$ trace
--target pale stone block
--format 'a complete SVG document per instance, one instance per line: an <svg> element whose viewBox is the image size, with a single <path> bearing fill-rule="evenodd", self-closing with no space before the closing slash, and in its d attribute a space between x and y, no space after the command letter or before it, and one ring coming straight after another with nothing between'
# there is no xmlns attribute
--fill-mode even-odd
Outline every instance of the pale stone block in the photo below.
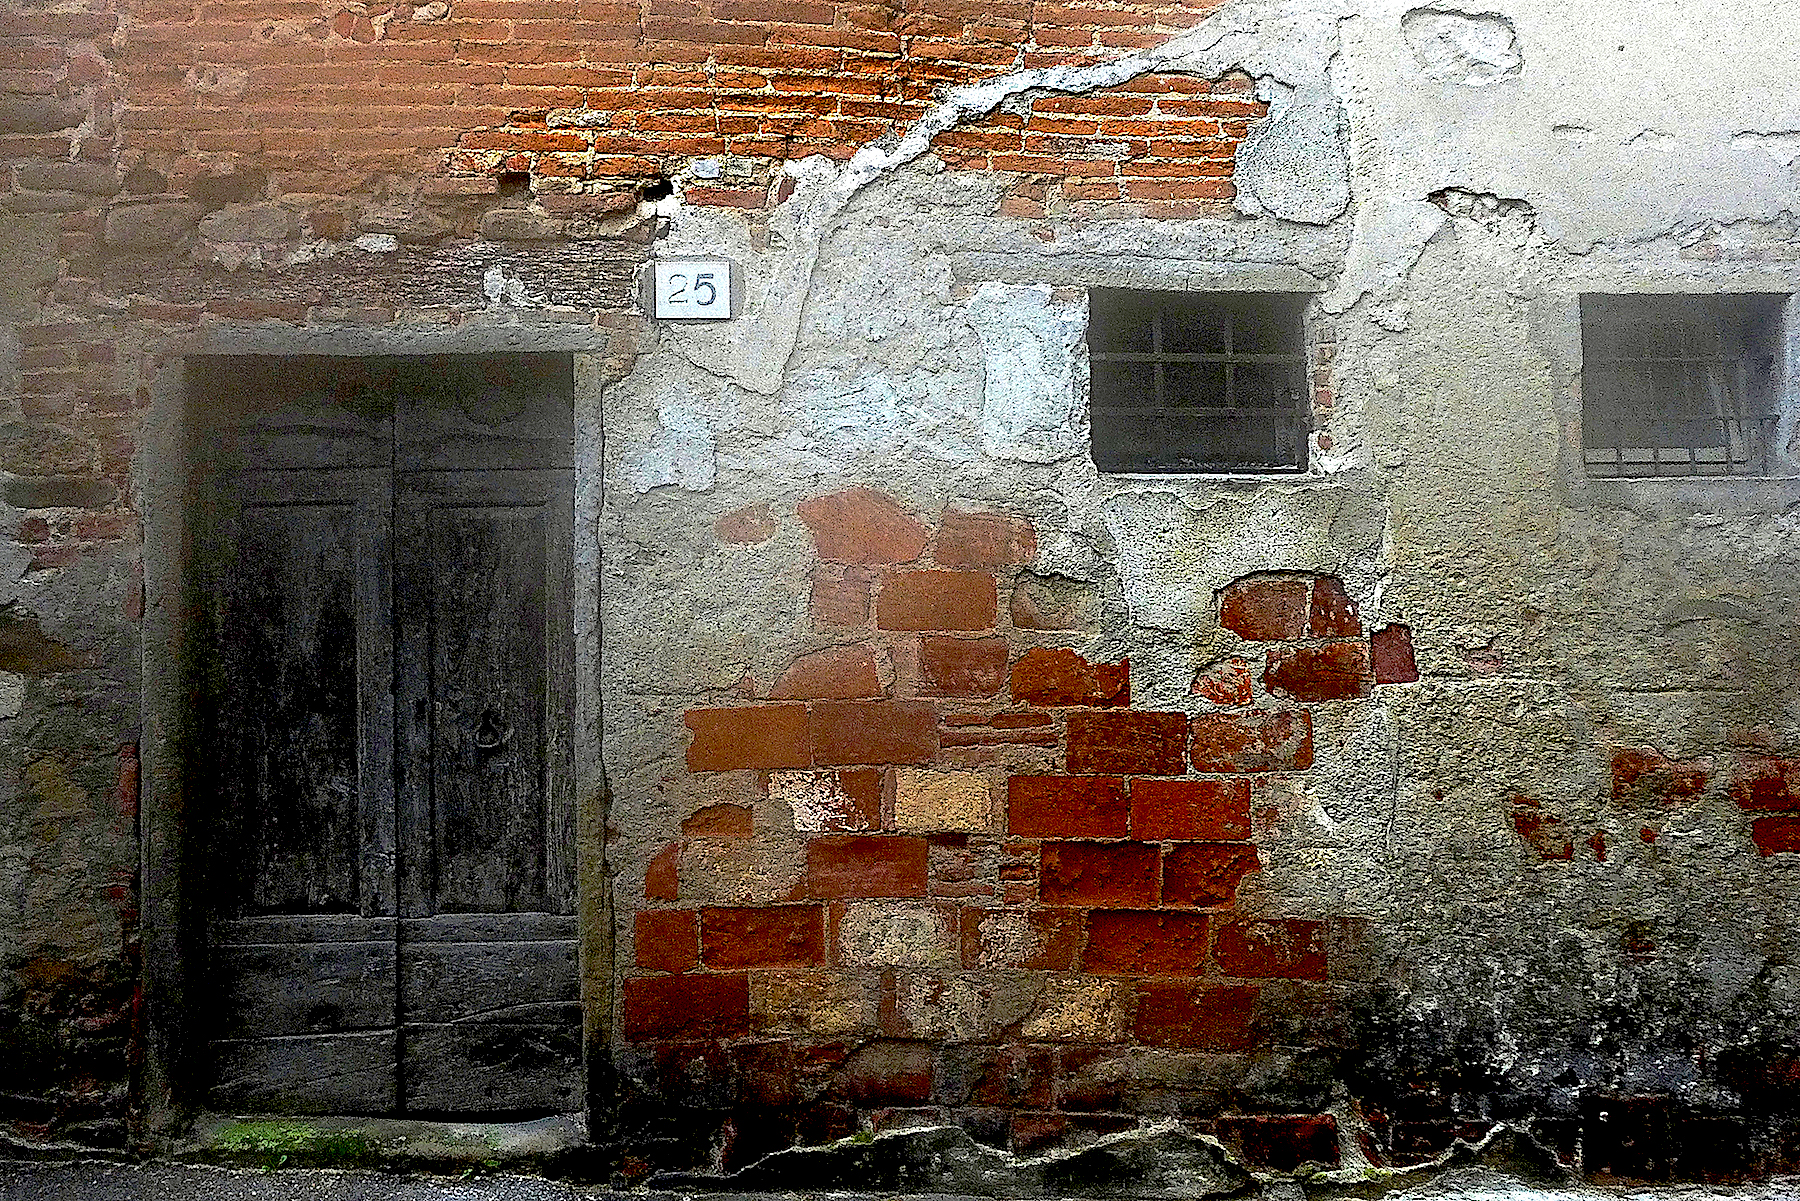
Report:
<svg viewBox="0 0 1800 1201"><path fill-rule="evenodd" d="M1053 1041L1116 1041L1124 1037L1126 1022L1124 989L1120 981L1082 977L1060 977L1049 980L1035 1013L1021 1029L1023 1038Z"/></svg>
<svg viewBox="0 0 1800 1201"><path fill-rule="evenodd" d="M978 772L901 768L896 777L894 820L896 829L919 832L980 832L990 828L991 798L987 776Z"/></svg>
<svg viewBox="0 0 1800 1201"><path fill-rule="evenodd" d="M925 904L865 902L848 904L839 925L840 964L847 967L890 967L953 968L958 966L957 941L953 910Z"/></svg>
<svg viewBox="0 0 1800 1201"><path fill-rule="evenodd" d="M763 1029L811 1032L816 1035L841 1036L878 1025L879 1001L858 979L835 972L812 970L750 972L750 1010L754 1021Z"/></svg>

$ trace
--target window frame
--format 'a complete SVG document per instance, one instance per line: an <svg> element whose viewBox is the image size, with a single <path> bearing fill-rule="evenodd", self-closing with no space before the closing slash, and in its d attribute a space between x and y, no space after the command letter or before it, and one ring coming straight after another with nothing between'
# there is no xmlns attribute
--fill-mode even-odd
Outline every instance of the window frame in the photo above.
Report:
<svg viewBox="0 0 1800 1201"><path fill-rule="evenodd" d="M1315 364L1312 309L1316 295L1304 291L1246 288L1137 288L1095 284L1087 288L1087 322L1082 345L1087 358L1088 460L1104 476L1271 478L1304 477L1314 473L1312 437L1319 430L1312 395L1327 367ZM1264 414L1275 423L1271 439L1278 442L1282 423L1293 433L1293 461L1285 464L1217 461L1164 465L1142 459L1126 463L1100 457L1097 419L1112 417L1122 420L1168 414L1230 416ZM1177 299L1210 300L1222 315L1222 351L1179 351L1165 347L1164 326ZM1149 306L1150 350L1096 350L1094 343L1096 299ZM1291 307L1291 351L1246 351L1235 349L1234 324L1244 321L1246 307L1257 302ZM1237 378L1241 367L1252 366L1286 366L1292 368L1291 408L1285 411L1276 406L1249 406L1238 403ZM1167 392L1169 366L1216 364L1223 368L1224 403L1172 405ZM1151 367L1153 394L1148 405L1102 401L1096 378L1097 364L1137 364Z"/></svg>

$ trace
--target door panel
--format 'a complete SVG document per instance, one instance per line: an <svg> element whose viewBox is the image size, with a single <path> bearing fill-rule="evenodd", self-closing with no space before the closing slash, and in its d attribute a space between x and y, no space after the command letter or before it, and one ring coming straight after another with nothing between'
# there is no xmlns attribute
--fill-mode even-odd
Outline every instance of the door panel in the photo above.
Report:
<svg viewBox="0 0 1800 1201"><path fill-rule="evenodd" d="M571 380L566 356L496 356L492 359L298 360L286 379L277 360L247 360L240 391L221 403L214 524L199 531L200 560L214 565L198 587L215 653L202 685L199 759L211 784L206 890L211 912L213 1106L295 1113L539 1113L580 1107L581 1026L574 917ZM228 390L234 361L204 360L197 372Z"/></svg>

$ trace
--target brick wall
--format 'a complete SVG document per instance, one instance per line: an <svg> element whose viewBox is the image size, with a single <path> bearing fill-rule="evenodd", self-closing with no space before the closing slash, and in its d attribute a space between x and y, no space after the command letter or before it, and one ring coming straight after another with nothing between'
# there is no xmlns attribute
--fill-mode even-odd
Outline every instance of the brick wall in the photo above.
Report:
<svg viewBox="0 0 1800 1201"><path fill-rule="evenodd" d="M652 864L635 922L635 964L626 966L621 1022L642 1087L679 1100L689 1072L715 1072L728 1132L725 1168L797 1139L927 1121L960 1122L980 1139L1027 1153L1165 1112L1170 1086L1184 1094L1179 1111L1268 1167L1293 1168L1304 1158L1338 1161L1332 1117L1289 1111L1219 1080L1249 1074L1250 1055L1330 1043L1341 973L1334 959L1357 925L1237 903L1243 881L1259 872L1257 801L1272 779L1308 772L1317 756L1310 704L1369 697L1380 683L1416 679L1404 627L1388 627L1372 642L1338 580L1299 574L1244 578L1220 593L1221 622L1266 653L1262 663L1234 657L1198 672L1190 708L1161 712L1132 706L1130 662L1093 662L1077 651L1080 602L1052 595L1026 567L1037 550L1031 523L1001 513L945 511L934 530L879 492L855 490L803 501L796 510L816 542L810 624L835 645L803 656L738 706L690 709L687 769L725 794L749 787L755 795L702 805ZM1209 1055L1236 1066L1179 1084L1132 1081L1128 1064L1146 1051ZM721 519L721 538L753 542L774 532L766 511Z"/></svg>

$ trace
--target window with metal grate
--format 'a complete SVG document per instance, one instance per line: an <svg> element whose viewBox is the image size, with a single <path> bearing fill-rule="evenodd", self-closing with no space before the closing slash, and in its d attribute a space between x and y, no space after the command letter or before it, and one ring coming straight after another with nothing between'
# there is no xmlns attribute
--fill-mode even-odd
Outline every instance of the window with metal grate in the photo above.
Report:
<svg viewBox="0 0 1800 1201"><path fill-rule="evenodd" d="M1584 295L1580 298L1582 322L1582 410L1584 461L1589 477L1765 475L1774 469L1773 447L1778 421L1777 356L1784 296L1767 294L1725 295Z"/></svg>
<svg viewBox="0 0 1800 1201"><path fill-rule="evenodd" d="M1277 293L1187 293L1094 288L1089 294L1090 416L1093 460L1102 471L1162 473L1195 472L1295 472L1305 470L1310 418L1302 313L1307 296Z"/></svg>

